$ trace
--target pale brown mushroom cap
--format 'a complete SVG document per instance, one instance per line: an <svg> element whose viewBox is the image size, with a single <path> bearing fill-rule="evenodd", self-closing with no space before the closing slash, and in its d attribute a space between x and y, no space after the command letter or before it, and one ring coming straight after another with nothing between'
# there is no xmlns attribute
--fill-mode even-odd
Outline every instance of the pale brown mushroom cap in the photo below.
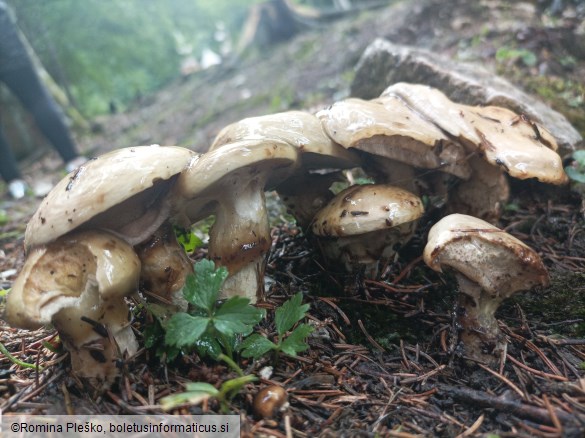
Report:
<svg viewBox="0 0 585 438"><path fill-rule="evenodd" d="M345 99L318 113L326 133L336 142L347 148L353 148L375 156L387 158L420 168L439 169L465 179L469 177L470 171L465 161L465 152L462 146L454 142L438 128L410 108L399 98L389 96L367 101L355 98Z"/></svg>
<svg viewBox="0 0 585 438"><path fill-rule="evenodd" d="M174 202L174 209L175 219L187 226L212 213L208 206L210 202L221 201L227 192L242 189L243 185L258 181L262 192L269 189L289 177L298 164L298 151L287 143L275 140L269 143L262 139L242 140L211 150L194 160L188 168L178 178L174 191L177 198Z"/></svg>
<svg viewBox="0 0 585 438"><path fill-rule="evenodd" d="M16 327L34 329L50 323L53 317L60 311L69 307L78 306L83 294L94 287L98 290L101 298L104 302L115 301L136 291L140 272L140 262L133 249L127 243L113 235L99 231L85 231L65 236L56 241L34 248L30 253L7 298L6 315L7 322Z"/></svg>
<svg viewBox="0 0 585 438"><path fill-rule="evenodd" d="M140 271L140 262L132 247L114 235L101 231L85 231L66 235L49 244L35 247L30 253L7 298L5 319L13 326L32 329L51 323L56 328L65 347L70 353L72 369L77 376L86 379L91 386L101 389L109 387L121 371L116 362L137 352L138 345L128 319L129 310L123 298L137 291Z"/></svg>
<svg viewBox="0 0 585 438"><path fill-rule="evenodd" d="M89 161L60 181L45 198L28 224L25 235L25 246L28 248L49 242L79 227L92 228L106 228L125 236L130 243L135 244L152 234L165 219L164 207L165 203L164 196L174 182L173 177L182 171L196 155L190 150L178 147L163 147L154 146L140 146L116 150ZM138 224L131 229L133 223Z"/></svg>
<svg viewBox="0 0 585 438"><path fill-rule="evenodd" d="M424 85L397 83L387 88L382 94L383 98L393 97L401 99L411 108L450 137L459 141L471 151L478 151L490 164L500 167L511 176L519 179L536 178L542 182L554 184L565 184L568 180L562 165L562 160L556 152L558 146L554 138L546 129L522 115L518 115L510 110L494 106L482 107L458 104L451 101L440 91Z"/></svg>
<svg viewBox="0 0 585 438"><path fill-rule="evenodd" d="M401 188L384 185L355 185L347 188L339 193L322 209L316 214L310 228L314 235L318 237L317 241L326 260L333 268L341 264L348 273L361 267L365 267L365 275L369 278L376 278L378 274L378 267L391 261L399 248L411 238L416 227L417 220L424 212L422 201L415 195Z"/></svg>
<svg viewBox="0 0 585 438"><path fill-rule="evenodd" d="M310 113L299 111L290 111L274 114L243 119L222 129L211 146L210 151L228 144L246 140L258 140L268 142L274 141L287 143L297 148L302 156L302 169L337 168L359 167L359 159L356 154L347 150L334 142L326 135L318 118Z"/></svg>
<svg viewBox="0 0 585 438"><path fill-rule="evenodd" d="M369 184L351 186L340 192L323 208L315 215L311 228L312 232L318 236L337 237L358 235L394 227L413 221L421 217L424 212L424 208L419 197L403 189L391 186Z"/></svg>
<svg viewBox="0 0 585 438"><path fill-rule="evenodd" d="M517 291L528 290L537 285L546 286L549 280L546 268L536 252L516 238L481 219L461 214L453 214L443 218L431 228L423 255L425 263L434 270L441 272L445 266L453 269L494 297L506 298Z"/></svg>

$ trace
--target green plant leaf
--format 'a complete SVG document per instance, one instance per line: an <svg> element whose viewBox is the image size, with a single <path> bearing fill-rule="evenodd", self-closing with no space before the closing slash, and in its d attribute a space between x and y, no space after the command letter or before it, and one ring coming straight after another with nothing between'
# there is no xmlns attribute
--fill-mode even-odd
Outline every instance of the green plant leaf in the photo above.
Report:
<svg viewBox="0 0 585 438"><path fill-rule="evenodd" d="M245 335L250 333L254 325L258 323L264 316L264 310L255 307L249 304L249 299L243 297L235 296L229 299L218 308L214 314L213 321L215 328L222 333L226 335L231 336L237 333Z"/></svg>
<svg viewBox="0 0 585 438"><path fill-rule="evenodd" d="M579 183L585 183L585 172L581 172L578 170L572 167L569 166L565 168L565 171L568 177L572 180Z"/></svg>
<svg viewBox="0 0 585 438"><path fill-rule="evenodd" d="M183 229L175 226L174 229L176 237L178 242L183 248L187 253L191 253L195 251L194 250L204 245L201 239L195 235L192 231Z"/></svg>
<svg viewBox="0 0 585 438"><path fill-rule="evenodd" d="M281 344L280 349L285 353L294 356L299 352L306 351L309 347L307 343L306 344L306 339L311 332L313 332L313 327L307 324L300 324Z"/></svg>
<svg viewBox="0 0 585 438"><path fill-rule="evenodd" d="M301 305L302 299L302 293L299 292L277 309L275 313L275 323L278 334L281 336L289 330L300 320L304 317L309 308L309 304Z"/></svg>
<svg viewBox="0 0 585 438"><path fill-rule="evenodd" d="M276 345L264 336L257 334L253 334L245 339L240 346L241 353L243 357L257 359L261 357L271 350L275 350L279 348Z"/></svg>
<svg viewBox="0 0 585 438"><path fill-rule="evenodd" d="M195 348L197 352L200 356L207 356L217 360L222 351L221 345L216 338L212 336L206 331L195 343Z"/></svg>
<svg viewBox="0 0 585 438"><path fill-rule="evenodd" d="M188 403L194 405L199 404L205 400L218 395L219 391L213 386L204 382L196 382L192 383L188 383L186 386L187 391L182 393L172 395L165 397L160 400L161 405L164 410L169 410L181 405Z"/></svg>
<svg viewBox="0 0 585 438"><path fill-rule="evenodd" d="M190 382L185 385L185 390L190 392L194 391L201 392L205 392L213 396L215 396L220 393L218 389L217 389L212 385L208 383L204 382Z"/></svg>
<svg viewBox="0 0 585 438"><path fill-rule="evenodd" d="M227 270L224 266L216 269L214 263L208 259L203 259L194 265L195 274L187 277L183 290L183 294L187 301L197 307L205 310L210 314L213 310L219 294L220 289L228 274Z"/></svg>
<svg viewBox="0 0 585 438"><path fill-rule="evenodd" d="M574 152L573 152L572 156L575 161L582 167L585 167L585 150L579 150Z"/></svg>
<svg viewBox="0 0 585 438"><path fill-rule="evenodd" d="M192 316L186 313L181 312L174 315L168 322L166 326L166 334L165 341L167 345L182 347L194 344L200 338L207 328L210 321L209 318L198 316Z"/></svg>

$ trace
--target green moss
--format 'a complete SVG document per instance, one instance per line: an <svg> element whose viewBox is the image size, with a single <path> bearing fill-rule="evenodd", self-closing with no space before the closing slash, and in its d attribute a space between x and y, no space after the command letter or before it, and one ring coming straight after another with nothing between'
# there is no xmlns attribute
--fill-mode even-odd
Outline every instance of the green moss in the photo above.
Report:
<svg viewBox="0 0 585 438"><path fill-rule="evenodd" d="M526 92L540 96L548 104L554 109L565 115L571 124L585 137L585 84L568 79L552 76L526 74L526 70L513 66L506 66L499 65L498 72L508 77L513 81L521 84Z"/></svg>
<svg viewBox="0 0 585 438"><path fill-rule="evenodd" d="M578 321L570 324L559 324L551 325L551 329L558 333L568 336L581 337L585 336L585 273L556 273L551 277L551 286L544 291L539 291L517 295L513 301L519 303L530 319L540 318L546 324L560 323L564 321Z"/></svg>

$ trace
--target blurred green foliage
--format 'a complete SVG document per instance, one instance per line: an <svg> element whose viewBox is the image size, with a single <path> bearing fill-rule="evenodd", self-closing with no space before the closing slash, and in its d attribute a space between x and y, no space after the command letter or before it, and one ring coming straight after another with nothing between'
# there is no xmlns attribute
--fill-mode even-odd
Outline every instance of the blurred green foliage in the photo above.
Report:
<svg viewBox="0 0 585 438"><path fill-rule="evenodd" d="M77 107L88 117L109 111L111 102L122 108L166 84L179 76L181 57L187 52L198 58L206 46L217 52L217 42L212 38L220 21L227 29L232 29L232 37L236 37L245 18L249 6L259 0L53 0L49 1L29 0L6 0L15 12L19 25L48 71L61 86L65 88L74 99Z"/></svg>

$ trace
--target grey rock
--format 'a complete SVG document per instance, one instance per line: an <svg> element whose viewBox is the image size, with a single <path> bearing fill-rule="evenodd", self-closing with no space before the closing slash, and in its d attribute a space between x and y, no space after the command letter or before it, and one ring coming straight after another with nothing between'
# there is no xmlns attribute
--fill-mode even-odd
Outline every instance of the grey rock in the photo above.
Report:
<svg viewBox="0 0 585 438"><path fill-rule="evenodd" d="M384 39L377 39L366 48L356 68L356 74L351 87L351 96L370 100L377 97L390 85L399 82L404 82L425 84L439 89L455 102L473 105L494 105L508 108L518 113L524 114L543 125L556 138L562 157L581 147L584 140L579 133L568 121L565 117L542 102L522 91L508 81L477 65L457 62L417 48L394 44Z"/></svg>

